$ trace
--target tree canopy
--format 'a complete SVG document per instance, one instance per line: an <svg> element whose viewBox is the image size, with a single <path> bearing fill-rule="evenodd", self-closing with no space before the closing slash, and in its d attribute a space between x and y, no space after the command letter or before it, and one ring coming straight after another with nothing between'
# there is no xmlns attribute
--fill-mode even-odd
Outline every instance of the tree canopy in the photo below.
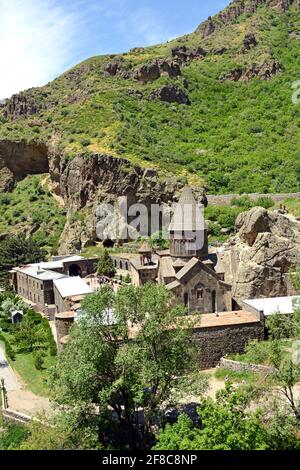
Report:
<svg viewBox="0 0 300 470"><path fill-rule="evenodd" d="M190 326L184 307L171 307L170 302L170 294L163 285L150 284L140 287L129 286L121 288L116 295L109 286L104 286L101 291L86 297L82 303L82 310L86 313L71 332L69 343L60 356L52 378L55 396L59 405L64 406L67 421L77 430L79 425L96 437L99 445L128 446L132 448L153 445L152 424L158 419L160 407L172 400L172 393L181 386L181 377L195 370L196 362L195 348L190 340Z"/></svg>
<svg viewBox="0 0 300 470"><path fill-rule="evenodd" d="M46 255L46 251L41 248L40 244L31 238L26 238L22 233L17 235L11 235L0 241L0 283L6 283L9 270L16 266L23 264L37 263L45 260Z"/></svg>

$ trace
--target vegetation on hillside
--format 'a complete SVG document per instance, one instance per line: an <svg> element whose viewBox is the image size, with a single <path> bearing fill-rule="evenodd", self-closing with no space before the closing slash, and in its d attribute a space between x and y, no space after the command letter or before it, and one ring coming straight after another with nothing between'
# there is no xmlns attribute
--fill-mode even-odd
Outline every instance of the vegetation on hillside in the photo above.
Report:
<svg viewBox="0 0 300 470"><path fill-rule="evenodd" d="M49 252L55 253L58 247L60 238L66 219L66 212L59 205L52 195L47 185L47 175L34 175L27 177L23 180L17 183L16 188L10 193L4 193L0 194L0 233L6 233L11 232L31 235L33 239Z"/></svg>
<svg viewBox="0 0 300 470"><path fill-rule="evenodd" d="M79 153L104 152L117 156L122 156L148 167L156 167L205 182L212 193L245 192L289 192L299 190L300 172L299 159L300 133L299 106L292 102L292 85L300 76L299 54L300 44L298 39L290 33L299 29L299 11L294 6L284 14L261 5L253 15L242 15L235 21L205 39L194 33L161 45L140 49L115 57L94 57L84 62L41 89L31 89L23 95L33 100L38 111L35 115L10 121L2 115L0 127L0 138L15 139L35 139L55 143L68 159ZM162 77L151 83L143 84L131 76L125 77L125 72L133 72L139 67L160 58L170 58L172 48L184 45L188 47L202 46L208 53L205 58L193 60L182 69L183 75L176 79ZM259 77L249 81L221 81L220 77L233 70L254 64L258 65L270 60L276 60L280 65L282 71L266 82ZM166 84L176 84L187 92L191 102L189 106L150 100L148 94ZM240 53L246 32L254 32L258 44L245 54ZM113 60L121 61L123 73L111 76L104 72L105 66ZM227 50L219 56L211 51L224 46Z"/></svg>

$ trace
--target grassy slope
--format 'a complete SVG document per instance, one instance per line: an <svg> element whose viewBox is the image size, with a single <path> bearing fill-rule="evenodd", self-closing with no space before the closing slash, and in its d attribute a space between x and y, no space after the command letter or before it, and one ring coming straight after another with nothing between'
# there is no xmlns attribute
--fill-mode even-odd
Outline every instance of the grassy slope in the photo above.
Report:
<svg viewBox="0 0 300 470"><path fill-rule="evenodd" d="M265 8L261 8L251 17L241 17L238 21L203 41L194 33L166 44L132 52L122 56L125 68L136 67L159 57L170 57L172 47L185 44L189 46L201 45L207 50L223 46L229 49L223 56L209 55L203 60L196 60L182 70L189 83L188 91L192 104L187 106L154 102L147 99L150 92L164 83L173 83L177 80L161 78L153 83L144 85L133 79L127 80L120 77L103 77L103 66L112 59L108 57L94 57L76 67L42 89L34 89L29 92L38 104L47 105L47 109L32 117L0 125L0 137L52 140L54 135L67 159L72 158L76 153L102 151L118 156L124 156L145 166L157 167L182 175L188 174L195 181L205 179L211 193L237 192L279 192L300 190L300 165L299 161L300 133L299 106L292 103L291 84L300 77L300 41L289 37L288 31L299 29L299 11L291 9L290 13L280 14ZM250 82L220 82L219 77L238 66L260 63L273 57L282 64L284 71L270 81L254 80ZM244 36L247 31L255 32L259 45L246 55L240 53ZM128 89L141 90L145 96L142 100L128 94ZM183 86L182 79L177 79L178 85Z"/></svg>
<svg viewBox="0 0 300 470"><path fill-rule="evenodd" d="M9 194L0 194L0 233L13 231L26 233L34 227L33 236L40 241L43 246L50 251L55 252L58 246L59 240L61 234L65 223L66 217L64 209L59 206L49 191L47 184L47 175L29 176L19 182L13 192Z"/></svg>
<svg viewBox="0 0 300 470"><path fill-rule="evenodd" d="M46 356L44 362L44 366L42 370L36 370L34 363L34 353L25 353L23 354L16 354L16 358L15 361L10 361L10 364L15 371L19 374L25 384L25 388L26 388L38 396L46 397L50 396L50 392L49 387L47 383L49 376L49 369L55 364L56 358L49 355Z"/></svg>

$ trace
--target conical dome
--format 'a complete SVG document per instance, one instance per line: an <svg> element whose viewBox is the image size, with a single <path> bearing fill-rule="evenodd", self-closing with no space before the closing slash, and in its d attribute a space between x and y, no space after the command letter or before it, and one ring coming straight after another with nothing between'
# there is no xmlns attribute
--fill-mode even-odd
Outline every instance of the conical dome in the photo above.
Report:
<svg viewBox="0 0 300 470"><path fill-rule="evenodd" d="M204 230L205 226L204 216L201 204L197 204L192 191L189 186L185 186L182 193L178 203L175 208L174 213L169 229L169 231L180 232L192 232Z"/></svg>
<svg viewBox="0 0 300 470"><path fill-rule="evenodd" d="M142 254L148 254L152 252L152 248L149 242L148 241L144 241L140 249L139 248L139 253Z"/></svg>

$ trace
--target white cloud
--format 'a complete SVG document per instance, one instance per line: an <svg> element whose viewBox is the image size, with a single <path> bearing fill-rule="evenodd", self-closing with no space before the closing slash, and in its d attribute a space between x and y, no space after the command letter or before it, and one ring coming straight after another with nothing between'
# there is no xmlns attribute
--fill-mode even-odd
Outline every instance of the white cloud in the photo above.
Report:
<svg viewBox="0 0 300 470"><path fill-rule="evenodd" d="M0 100L24 89L45 84L69 65L68 60L72 52L73 40L79 24L79 19L76 13L65 11L58 3L51 0L0 0Z"/></svg>

